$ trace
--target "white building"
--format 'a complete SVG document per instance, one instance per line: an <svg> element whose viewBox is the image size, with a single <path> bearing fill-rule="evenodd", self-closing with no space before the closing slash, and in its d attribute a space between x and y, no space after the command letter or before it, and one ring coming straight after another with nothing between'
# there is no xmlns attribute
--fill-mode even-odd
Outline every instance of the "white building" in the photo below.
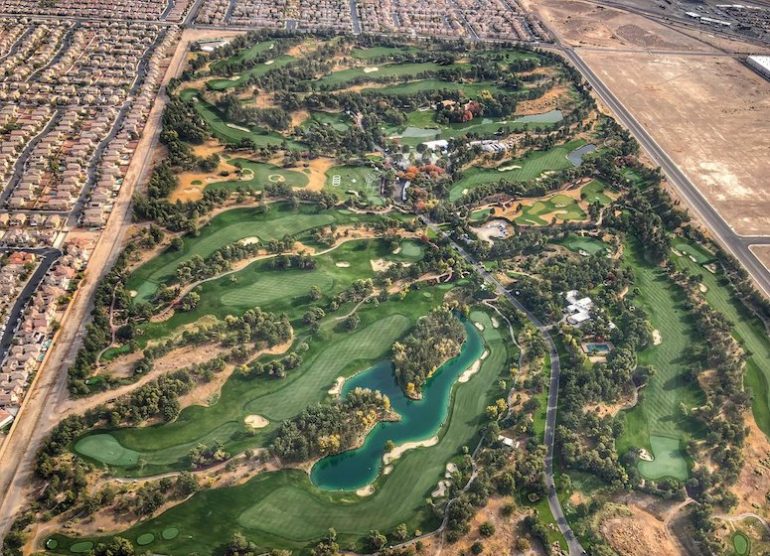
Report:
<svg viewBox="0 0 770 556"><path fill-rule="evenodd" d="M748 56L746 61L749 66L756 71L761 75L770 81L770 56L760 55L751 55L753 56Z"/></svg>
<svg viewBox="0 0 770 556"><path fill-rule="evenodd" d="M578 290L570 290L565 295L568 304L565 310L566 321L573 326L579 326L591 319L591 312L594 305L592 300L588 297L578 298L579 294Z"/></svg>

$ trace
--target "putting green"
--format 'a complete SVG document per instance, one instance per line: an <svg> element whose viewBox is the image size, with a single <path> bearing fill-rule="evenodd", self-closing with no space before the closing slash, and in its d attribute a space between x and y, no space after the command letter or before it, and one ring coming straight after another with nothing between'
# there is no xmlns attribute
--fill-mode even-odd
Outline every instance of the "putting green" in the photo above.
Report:
<svg viewBox="0 0 770 556"><path fill-rule="evenodd" d="M90 551L93 547L94 543L90 541L82 541L74 543L70 546L69 551L73 553L85 553Z"/></svg>
<svg viewBox="0 0 770 556"><path fill-rule="evenodd" d="M174 527L169 527L163 530L161 535L164 540L171 540L177 537L179 533L179 529Z"/></svg>
<svg viewBox="0 0 770 556"><path fill-rule="evenodd" d="M52 550L57 548L59 544L57 540L53 538L49 538L45 543L45 548Z"/></svg>
<svg viewBox="0 0 770 556"><path fill-rule="evenodd" d="M562 245L574 252L578 252L582 251L592 255L606 251L608 246L600 240L595 238L579 236L572 234L561 242Z"/></svg>
<svg viewBox="0 0 770 556"><path fill-rule="evenodd" d="M745 535L740 532L736 532L732 537L732 542L735 553L739 556L744 556L749 554L750 543L748 539Z"/></svg>
<svg viewBox="0 0 770 556"><path fill-rule="evenodd" d="M654 461L640 461L638 466L641 474L646 478L651 480L655 480L667 477L672 477L682 481L686 480L689 474L685 455L681 448L679 439L653 435L650 438Z"/></svg>
<svg viewBox="0 0 770 556"><path fill-rule="evenodd" d="M139 546L143 546L151 544L155 539L154 534L150 533L145 533L138 536L136 541Z"/></svg>
<svg viewBox="0 0 770 556"><path fill-rule="evenodd" d="M96 434L84 437L77 441L74 447L76 452L84 456L109 465L114 465L124 467L132 466L137 464L139 459L139 452L125 448L110 434Z"/></svg>

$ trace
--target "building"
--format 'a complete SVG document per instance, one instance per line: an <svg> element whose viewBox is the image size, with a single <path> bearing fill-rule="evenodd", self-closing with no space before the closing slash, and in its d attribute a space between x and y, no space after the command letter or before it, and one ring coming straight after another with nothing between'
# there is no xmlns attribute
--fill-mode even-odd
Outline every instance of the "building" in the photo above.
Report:
<svg viewBox="0 0 770 556"><path fill-rule="evenodd" d="M753 55L747 57L746 63L754 70L765 78L770 80L770 56L760 55Z"/></svg>
<svg viewBox="0 0 770 556"><path fill-rule="evenodd" d="M574 289L564 294L568 304L565 310L565 316L568 323L574 326L579 326L591 319L591 312L593 308L593 301L588 297L579 298L579 292Z"/></svg>

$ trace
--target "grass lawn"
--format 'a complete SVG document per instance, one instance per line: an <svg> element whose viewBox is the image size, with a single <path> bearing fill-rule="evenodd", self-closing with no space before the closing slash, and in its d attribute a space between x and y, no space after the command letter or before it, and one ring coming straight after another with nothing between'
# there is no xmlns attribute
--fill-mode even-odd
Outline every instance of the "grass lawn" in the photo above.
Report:
<svg viewBox="0 0 770 556"><path fill-rule="evenodd" d="M351 196L367 199L371 204L379 206L384 204L384 200L379 193L379 175L375 169L367 166L336 166L328 169L325 189L332 192L342 201Z"/></svg>
<svg viewBox="0 0 770 556"><path fill-rule="evenodd" d="M494 329L488 316L474 314L484 325L483 336L490 353L473 379L457 386L452 398L454 405L436 446L408 451L395 463L392 473L377 480L375 494L365 498L322 491L312 485L304 471L286 470L258 475L242 486L202 491L187 502L120 534L134 541L142 535L153 534L155 539L148 547L155 553L182 554L213 551L238 529L262 548L272 547L301 548L325 534L329 527L334 527L344 548L360 548L360 539L372 529L388 532L401 522L409 523L410 529L433 530L439 522L425 501L443 474L446 462L458 454L462 447L475 445L485 406L500 395L497 380L506 373L512 354L499 329ZM276 412L289 413L283 406L306 394L311 398L321 396L341 370L347 356L360 357L359 350L382 344L381 329L370 330L366 344L354 336L370 329L372 325L369 319L367 326L350 338L347 354L336 343L313 355L306 364L321 365L316 361L331 350L339 353L326 356L330 359L325 372L320 366L296 371L285 380L266 383L280 386L273 396ZM424 309L422 291L395 306L415 313L414 308ZM179 534L171 543L162 534L170 528L177 529ZM59 547L68 547L75 541L56 535ZM263 406L267 401L252 402ZM222 399L215 407L224 405Z"/></svg>
<svg viewBox="0 0 770 556"><path fill-rule="evenodd" d="M350 121L347 115L341 112L335 112L313 111L310 118L301 123L303 128L310 126L314 123L328 125L337 131L343 132L350 128Z"/></svg>
<svg viewBox="0 0 770 556"><path fill-rule="evenodd" d="M547 171L555 171L562 170L572 167L571 162L565 157L573 150L583 144L584 140L574 140L562 145L558 146L546 151L537 151L528 153L523 158L515 159L503 163L496 169L480 168L472 168L463 173L463 177L454 184L450 191L450 202L459 199L465 190L469 190L479 185L506 180L516 182L533 180Z"/></svg>
<svg viewBox="0 0 770 556"><path fill-rule="evenodd" d="M592 255L606 251L608 246L605 243L598 239L590 237L584 237L572 234L560 243L573 252L579 252L583 251L591 255Z"/></svg>
<svg viewBox="0 0 770 556"><path fill-rule="evenodd" d="M229 180L210 184L205 188L214 190L221 189L235 190L240 188L252 190L261 191L268 185L272 183L282 183L294 187L305 187L309 181L306 175L299 170L287 169L267 163L250 161L245 159L236 159L231 162L242 169L241 179Z"/></svg>
<svg viewBox="0 0 770 556"><path fill-rule="evenodd" d="M643 390L639 404L624 414L625 430L618 443L618 453L623 454L632 448L645 448L657 457L656 448L664 454L664 461L651 469L640 466L640 471L650 470L656 476L650 478L660 478L661 469L681 473L681 469L687 469L687 463L682 452L678 451L679 443L702 433L692 418L682 415L679 408L683 404L690 409L703 404L704 398L702 391L688 376L687 347L698 338L684 307L684 297L661 270L644 262L634 246L627 246L623 256L634 272L634 284L642 293L635 301L644 308L654 328L660 332L662 343L652 346L639 353L639 364L653 366L656 372ZM675 441L677 450L672 446Z"/></svg>
<svg viewBox="0 0 770 556"><path fill-rule="evenodd" d="M275 41L270 40L256 43L248 48L240 51L227 59L215 61L211 66L212 73L218 72L227 63L238 63L251 60L255 58L259 55L270 50L274 47Z"/></svg>
<svg viewBox="0 0 770 556"><path fill-rule="evenodd" d="M675 239L672 244L672 247L679 252L682 253L696 263L700 265L708 263L714 260L714 255L702 246L687 240L681 239L677 240Z"/></svg>

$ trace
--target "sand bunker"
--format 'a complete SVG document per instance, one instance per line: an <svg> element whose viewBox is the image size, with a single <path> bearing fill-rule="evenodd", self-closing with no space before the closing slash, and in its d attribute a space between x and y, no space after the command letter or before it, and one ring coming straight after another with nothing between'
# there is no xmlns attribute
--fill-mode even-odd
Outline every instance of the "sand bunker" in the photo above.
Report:
<svg viewBox="0 0 770 556"><path fill-rule="evenodd" d="M702 284L699 284L699 290L703 293L709 292L708 291L708 287L704 284L700 283Z"/></svg>
<svg viewBox="0 0 770 556"><path fill-rule="evenodd" d="M475 361L468 369L466 369L458 379L458 383L465 383L469 381L471 377L477 373L480 369L482 361L488 356L489 353L487 349L479 359Z"/></svg>
<svg viewBox="0 0 770 556"><path fill-rule="evenodd" d="M364 73L369 73L376 72L380 69L377 67L366 67L363 69Z"/></svg>
<svg viewBox="0 0 770 556"><path fill-rule="evenodd" d="M226 126L230 128L245 132L251 132L251 130L245 127L230 123L227 123Z"/></svg>
<svg viewBox="0 0 770 556"><path fill-rule="evenodd" d="M656 329L652 331L653 343L655 345L660 345L662 342L662 337L660 331Z"/></svg>
<svg viewBox="0 0 770 556"><path fill-rule="evenodd" d="M507 165L505 166L501 166L496 169L500 172L503 172L511 170L519 169L522 167L518 165Z"/></svg>
<svg viewBox="0 0 770 556"><path fill-rule="evenodd" d="M499 328L500 324L498 320L493 316L492 318L491 316L491 322L494 329L495 329Z"/></svg>
<svg viewBox="0 0 770 556"><path fill-rule="evenodd" d="M475 327L479 330L482 331L484 331L484 325L478 322L474 322Z"/></svg>
<svg viewBox="0 0 770 556"><path fill-rule="evenodd" d="M384 467L382 472L384 476L385 475L389 475L393 470L393 466L392 465L388 465Z"/></svg>
<svg viewBox="0 0 770 556"><path fill-rule="evenodd" d="M260 239L255 236L252 236L241 239L239 243L243 245L247 245L256 244L260 243Z"/></svg>
<svg viewBox="0 0 770 556"><path fill-rule="evenodd" d="M399 458L407 451L415 448L436 446L439 440L437 435L425 440L405 443L394 448L383 456L383 464L388 465Z"/></svg>
<svg viewBox="0 0 770 556"><path fill-rule="evenodd" d="M385 259L371 259L370 262L373 272L382 272L387 270L396 263ZM407 267L411 266L411 263L402 263L403 267Z"/></svg>
<svg viewBox="0 0 770 556"><path fill-rule="evenodd" d="M446 480L440 480L437 485L437 487L431 494L431 498L440 498L444 497L449 486L450 482Z"/></svg>
<svg viewBox="0 0 770 556"><path fill-rule="evenodd" d="M450 479L458 470L457 466L454 463L450 462L446 464L445 473L445 478Z"/></svg>
<svg viewBox="0 0 770 556"><path fill-rule="evenodd" d="M348 268L351 266L349 262L344 261L340 261L340 262L335 263L335 267L336 266L340 268Z"/></svg>
<svg viewBox="0 0 770 556"><path fill-rule="evenodd" d="M356 494L361 497L365 497L369 496L374 493L375 489L373 485L368 485L368 486L360 488L356 490Z"/></svg>
<svg viewBox="0 0 770 556"><path fill-rule="evenodd" d="M336 380L334 386L328 390L328 394L335 396L339 396L341 392L343 385L345 381L345 377L339 376Z"/></svg>
<svg viewBox="0 0 770 556"><path fill-rule="evenodd" d="M639 450L639 459L643 461L651 462L654 461L654 460L653 456L645 449L643 448Z"/></svg>
<svg viewBox="0 0 770 556"><path fill-rule="evenodd" d="M269 421L263 417L259 415L248 415L244 420L245 424L250 427L254 429L258 429L266 427L269 423Z"/></svg>

